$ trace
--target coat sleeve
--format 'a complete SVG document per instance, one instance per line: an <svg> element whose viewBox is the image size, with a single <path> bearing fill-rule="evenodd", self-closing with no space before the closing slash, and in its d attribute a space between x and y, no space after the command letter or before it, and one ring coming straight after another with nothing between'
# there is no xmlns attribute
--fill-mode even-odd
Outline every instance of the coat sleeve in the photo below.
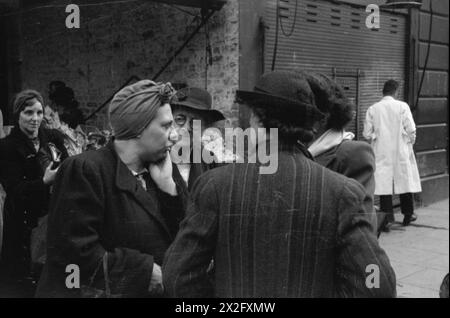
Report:
<svg viewBox="0 0 450 318"><path fill-rule="evenodd" d="M181 224L180 230L175 240L167 252L162 268L163 278L163 282L167 295L171 297L213 297L213 287L208 277L207 271L214 254L214 249L217 233L217 196L213 181L208 177L208 173L201 176L195 184L193 191L193 198L188 208L186 217Z"/></svg>
<svg viewBox="0 0 450 318"><path fill-rule="evenodd" d="M91 162L82 158L73 157L66 160L61 167L54 185L54 192L51 203L48 228L48 261L60 263L55 266L64 267L68 264L76 264L80 267L81 282L87 285L98 267L105 252L105 248L102 243L102 232L105 228L105 216L109 211L105 211L105 203L104 182L102 176ZM146 295L149 285L153 268L153 257L133 249L118 247L113 250L108 250L108 271L112 293L124 296L139 296ZM96 275L94 286L104 289L105 283L103 275Z"/></svg>
<svg viewBox="0 0 450 318"><path fill-rule="evenodd" d="M47 199L49 188L49 186L45 185L42 178L31 180L25 178L25 169L15 149L14 150L10 144L3 143L5 144L0 144L0 165L1 169L0 174L0 180L7 194L14 197L21 196L19 197L28 201L27 203L32 205L35 207L45 207L48 202ZM31 200L35 202L30 202Z"/></svg>
<svg viewBox="0 0 450 318"><path fill-rule="evenodd" d="M36 156L37 156L42 173L43 175L47 168L52 162L52 157L48 143L51 143L55 145L57 149L62 153L60 158L61 162L65 160L68 156L67 150L64 144L64 135L59 131L55 129L42 129L46 136L45 143L41 147Z"/></svg>
<svg viewBox="0 0 450 318"><path fill-rule="evenodd" d="M383 249L379 245L373 229L370 220L364 212L363 204L364 196L364 191L358 183L350 179L344 187L341 196L339 204L339 215L336 274L336 288L335 292L337 297L396 297L396 278L387 256Z"/></svg>
<svg viewBox="0 0 450 318"><path fill-rule="evenodd" d="M55 129L52 129L50 130L51 134L51 141L54 142L55 146L61 151L61 161L65 160L68 156L68 152L64 144L64 140L65 138L63 134L59 131Z"/></svg>
<svg viewBox="0 0 450 318"><path fill-rule="evenodd" d="M406 133L409 140L412 145L414 145L416 140L416 128L414 120L411 111L409 107L406 103L404 103L401 116L402 118L402 124L403 128Z"/></svg>
<svg viewBox="0 0 450 318"><path fill-rule="evenodd" d="M364 138L371 142L372 141L376 138L374 129L373 122L372 108L369 108L366 114L365 122L364 125L363 134Z"/></svg>
<svg viewBox="0 0 450 318"><path fill-rule="evenodd" d="M377 218L374 209L374 202L375 180L374 176L375 168L375 156L371 146L365 142L355 141L348 141L342 143L340 147L339 146L336 153L337 163L337 172L357 181L363 186L365 191L364 206L366 213L371 220L375 231L377 228Z"/></svg>

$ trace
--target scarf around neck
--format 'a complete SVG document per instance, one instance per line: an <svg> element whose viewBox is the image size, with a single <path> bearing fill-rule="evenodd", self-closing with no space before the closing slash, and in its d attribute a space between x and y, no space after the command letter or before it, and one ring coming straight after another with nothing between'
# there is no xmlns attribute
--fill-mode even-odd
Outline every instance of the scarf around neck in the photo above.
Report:
<svg viewBox="0 0 450 318"><path fill-rule="evenodd" d="M353 133L343 130L337 131L339 130L329 129L310 145L308 149L311 154L315 157L329 150L330 149L335 147L342 143L345 140L353 140L355 136Z"/></svg>

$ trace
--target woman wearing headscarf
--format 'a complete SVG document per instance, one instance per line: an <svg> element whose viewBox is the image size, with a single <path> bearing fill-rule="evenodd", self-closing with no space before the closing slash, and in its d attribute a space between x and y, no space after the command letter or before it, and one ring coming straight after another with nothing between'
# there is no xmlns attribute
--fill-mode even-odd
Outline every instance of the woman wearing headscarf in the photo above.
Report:
<svg viewBox="0 0 450 318"><path fill-rule="evenodd" d="M187 192L175 183L172 176L172 164L168 153L178 137L173 127L173 118L169 102L175 92L170 84L157 84L147 79L126 87L118 92L109 105L109 120L113 133L113 139L108 145L96 151L89 151L67 159L60 168L61 172L56 178L49 216L47 261L38 286L37 297L143 297L163 295L161 269L164 253L175 237L179 222L184 215L182 194Z"/></svg>
<svg viewBox="0 0 450 318"><path fill-rule="evenodd" d="M376 221L374 212L373 202L375 186L374 176L375 166L375 159L373 151L369 144L359 141L354 140L355 135L344 130L354 116L353 105L346 96L342 88L335 82L323 74L319 74L303 72L305 75L314 94L317 108L324 114L324 118L315 125L314 132L314 138L308 149L313 156L315 161L324 166L336 172L356 180L364 187L366 194L364 205L368 215L373 215L373 221L374 229L376 229Z"/></svg>
<svg viewBox="0 0 450 318"><path fill-rule="evenodd" d="M53 166L48 158L50 149L59 156L58 160L62 161L68 156L63 144L63 137L58 131L47 129L41 126L44 112L43 107L44 103L41 94L33 90L24 90L15 97L13 104L13 112L15 120L15 126L10 135L0 141L0 181L5 188L7 195L4 219L5 223L4 244L2 252L2 274L13 280L32 282L32 276L30 264L30 238L32 229L38 225L38 218L44 216L48 210L48 202L50 194L50 187L54 180L57 170Z"/></svg>

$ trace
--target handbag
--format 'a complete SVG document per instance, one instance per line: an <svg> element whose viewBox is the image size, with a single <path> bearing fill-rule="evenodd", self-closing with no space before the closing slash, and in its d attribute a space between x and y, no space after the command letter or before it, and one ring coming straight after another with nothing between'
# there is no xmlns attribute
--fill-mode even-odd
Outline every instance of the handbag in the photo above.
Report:
<svg viewBox="0 0 450 318"><path fill-rule="evenodd" d="M111 293L109 277L108 270L108 252L105 252L103 256L100 260L99 263L92 276L90 277L88 285L83 285L80 287L81 293L81 298L120 298L120 295L114 295ZM99 289L92 286L95 278L101 267L103 268L103 273L105 284L105 289Z"/></svg>

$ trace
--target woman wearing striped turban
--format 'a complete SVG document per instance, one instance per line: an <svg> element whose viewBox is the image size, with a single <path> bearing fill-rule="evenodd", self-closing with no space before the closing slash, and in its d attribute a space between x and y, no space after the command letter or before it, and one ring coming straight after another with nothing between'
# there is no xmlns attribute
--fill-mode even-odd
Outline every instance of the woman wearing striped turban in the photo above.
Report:
<svg viewBox="0 0 450 318"><path fill-rule="evenodd" d="M172 164L168 153L178 137L172 126L173 118L169 102L175 92L170 84L160 84L145 80L126 87L116 94L109 107L109 120L114 136L111 142L104 148L69 158L61 167L54 186L55 192L53 197L49 219L47 263L39 283L37 297L97 297L101 296L134 297L163 296L160 266L165 252L177 233L178 225L184 213L181 195L185 190L176 185L172 177Z"/></svg>

